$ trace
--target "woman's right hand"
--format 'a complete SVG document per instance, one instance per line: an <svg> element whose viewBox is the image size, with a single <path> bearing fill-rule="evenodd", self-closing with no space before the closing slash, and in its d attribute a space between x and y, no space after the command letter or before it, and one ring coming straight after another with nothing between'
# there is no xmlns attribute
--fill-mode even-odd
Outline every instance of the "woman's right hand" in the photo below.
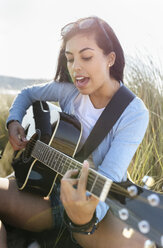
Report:
<svg viewBox="0 0 163 248"><path fill-rule="evenodd" d="M25 147L27 143L27 138L26 140L24 129L18 121L12 121L8 126L9 140L14 150L20 150Z"/></svg>
<svg viewBox="0 0 163 248"><path fill-rule="evenodd" d="M81 172L80 178L76 179L72 177L78 174L80 172L77 170L68 170L63 177L61 181L61 192L60 197L65 209L67 214L73 223L77 225L83 225L89 222L92 218L99 200L92 195L86 195L86 188L89 170L89 165L87 161L84 161L83 166Z"/></svg>

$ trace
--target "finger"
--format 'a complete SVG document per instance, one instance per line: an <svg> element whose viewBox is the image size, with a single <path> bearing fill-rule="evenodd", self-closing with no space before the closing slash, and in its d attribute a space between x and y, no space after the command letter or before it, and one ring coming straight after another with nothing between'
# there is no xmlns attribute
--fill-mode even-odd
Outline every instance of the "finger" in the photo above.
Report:
<svg viewBox="0 0 163 248"><path fill-rule="evenodd" d="M89 165L88 161L84 161L82 169L80 178L78 184L78 189L80 192L84 192L85 194L87 182L89 170Z"/></svg>
<svg viewBox="0 0 163 248"><path fill-rule="evenodd" d="M26 144L27 143L25 143L21 141L16 137L12 138L11 136L9 139L9 140L14 150L20 150L24 148Z"/></svg>
<svg viewBox="0 0 163 248"><path fill-rule="evenodd" d="M22 146L24 145L24 142L22 142L20 135L16 135L18 136L10 137L10 139L11 143L16 145L17 146L21 147Z"/></svg>
<svg viewBox="0 0 163 248"><path fill-rule="evenodd" d="M98 204L99 200L98 198L92 195L88 195L87 197L87 201L88 199L90 203L91 202L96 205Z"/></svg>
<svg viewBox="0 0 163 248"><path fill-rule="evenodd" d="M26 142L27 142L27 141L24 130L21 126L18 130L18 137L21 141Z"/></svg>
<svg viewBox="0 0 163 248"><path fill-rule="evenodd" d="M79 171L78 169L73 169L75 170L68 170L64 175L62 179L73 178L71 177L77 176L77 175Z"/></svg>
<svg viewBox="0 0 163 248"><path fill-rule="evenodd" d="M12 146L15 151L23 149L25 146L23 145L24 146L20 145L16 145L15 143L12 143L10 142Z"/></svg>
<svg viewBox="0 0 163 248"><path fill-rule="evenodd" d="M78 179L68 179L62 178L61 183L60 198L63 204L64 202L64 205L67 201L69 202L72 196L74 191L76 191L75 187L74 189L74 184L75 186L78 182Z"/></svg>
<svg viewBox="0 0 163 248"><path fill-rule="evenodd" d="M62 183L67 184L68 184L72 186L77 185L79 180L80 179L72 179L66 178L62 178L61 183L64 184Z"/></svg>

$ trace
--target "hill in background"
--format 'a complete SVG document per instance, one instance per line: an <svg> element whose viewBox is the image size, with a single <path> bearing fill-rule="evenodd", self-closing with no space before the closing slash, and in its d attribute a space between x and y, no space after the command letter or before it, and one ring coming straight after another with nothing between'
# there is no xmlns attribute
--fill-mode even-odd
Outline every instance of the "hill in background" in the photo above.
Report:
<svg viewBox="0 0 163 248"><path fill-rule="evenodd" d="M48 81L50 80L44 79L24 79L13 77L4 76L0 76L0 91L9 90L19 91L20 90L27 86L29 86L35 84L43 83Z"/></svg>

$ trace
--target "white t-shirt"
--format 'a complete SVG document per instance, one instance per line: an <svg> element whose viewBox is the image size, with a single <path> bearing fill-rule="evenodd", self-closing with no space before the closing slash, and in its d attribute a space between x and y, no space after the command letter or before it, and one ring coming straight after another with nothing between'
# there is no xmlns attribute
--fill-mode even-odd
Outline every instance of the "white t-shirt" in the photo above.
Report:
<svg viewBox="0 0 163 248"><path fill-rule="evenodd" d="M101 114L104 109L105 108L97 109L95 108L92 103L88 95L85 95L79 94L74 103L75 109L75 114L78 120L80 120L80 122L82 125L82 134L78 150L79 151L89 135L97 120ZM91 168L95 168L92 157L92 155L90 155L87 159Z"/></svg>
<svg viewBox="0 0 163 248"><path fill-rule="evenodd" d="M75 114L78 120L80 120L80 122L82 125L82 135L79 147L79 150L89 135L96 122L101 114L103 112L104 108L98 109L94 107L88 95L85 95L79 94L74 103L75 109Z"/></svg>

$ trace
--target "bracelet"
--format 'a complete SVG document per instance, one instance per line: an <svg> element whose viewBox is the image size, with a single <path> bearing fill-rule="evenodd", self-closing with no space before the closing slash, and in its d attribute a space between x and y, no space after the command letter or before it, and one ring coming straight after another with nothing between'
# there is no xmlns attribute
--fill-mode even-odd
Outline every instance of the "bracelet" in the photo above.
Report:
<svg viewBox="0 0 163 248"><path fill-rule="evenodd" d="M97 226L98 222L99 222L97 217L96 216L96 211L94 214L91 220L87 223L83 225L77 225L73 223L66 213L66 211L64 211L63 218L65 224L69 231L83 234L88 235L90 235L94 233L97 228ZM89 230L91 228L92 227L91 231L86 231Z"/></svg>

